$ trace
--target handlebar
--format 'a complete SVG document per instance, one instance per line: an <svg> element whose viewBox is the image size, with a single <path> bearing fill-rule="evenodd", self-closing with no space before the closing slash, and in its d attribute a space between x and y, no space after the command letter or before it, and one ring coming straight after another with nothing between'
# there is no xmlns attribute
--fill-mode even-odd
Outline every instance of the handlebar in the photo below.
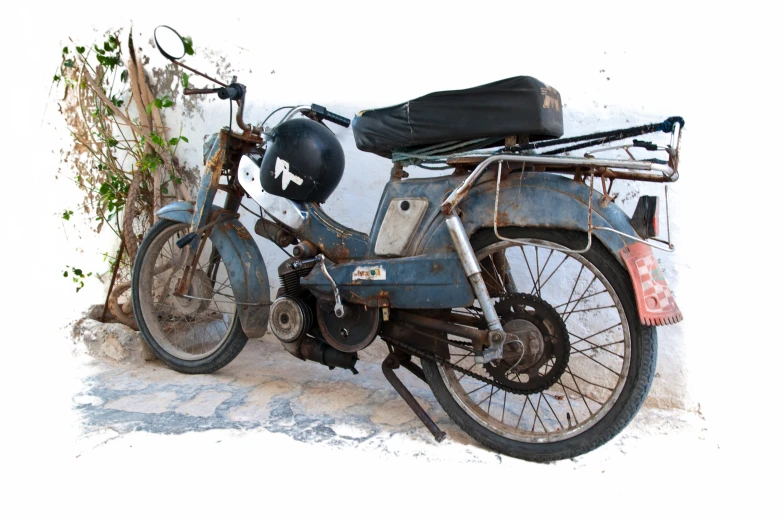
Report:
<svg viewBox="0 0 784 521"><path fill-rule="evenodd" d="M217 94L220 99L240 100L244 94L244 87L236 82L226 87L206 89L194 89L190 88L182 90L184 95L211 94Z"/></svg>
<svg viewBox="0 0 784 521"><path fill-rule="evenodd" d="M321 118L349 129L351 122L349 119L329 111L325 107L315 104L311 104L311 111Z"/></svg>
<svg viewBox="0 0 784 521"><path fill-rule="evenodd" d="M244 86L236 83L232 83L231 85L217 89L218 98L222 99L239 100L244 96L245 90Z"/></svg>

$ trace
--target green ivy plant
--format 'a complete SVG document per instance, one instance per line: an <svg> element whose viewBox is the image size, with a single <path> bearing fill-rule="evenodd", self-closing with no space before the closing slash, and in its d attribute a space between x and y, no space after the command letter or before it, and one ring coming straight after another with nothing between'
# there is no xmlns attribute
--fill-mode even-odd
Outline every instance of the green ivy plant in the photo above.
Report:
<svg viewBox="0 0 784 521"><path fill-rule="evenodd" d="M182 175L171 165L176 165L175 154L180 143L189 143L181 131L167 139L162 133L142 127L139 114L134 108L132 81L141 81L131 76L132 67L127 66L130 57L124 56L119 32L108 32L99 44L64 46L60 53L60 64L52 79L55 84L65 88L61 108L74 143L74 148L66 154L65 161L74 173L73 181L86 194L79 209L95 223L94 232L101 233L105 226L123 240L129 257L134 255L138 239L152 223L155 203L175 196L173 188L183 184ZM146 104L147 117L156 110L155 116L163 118L166 110L175 105L169 94L162 94ZM63 277L71 276L79 291L84 285L84 279L93 274L68 266ZM129 237L127 226L123 227L128 211L133 217L133 236ZM65 209L60 217L68 222L74 214L73 210ZM186 51L193 55L193 41L186 37ZM138 187L132 191L131 186L137 178ZM182 75L182 83L187 86L187 75ZM128 49L134 49L130 35ZM143 87L149 89L142 73ZM158 147L147 146L150 141Z"/></svg>

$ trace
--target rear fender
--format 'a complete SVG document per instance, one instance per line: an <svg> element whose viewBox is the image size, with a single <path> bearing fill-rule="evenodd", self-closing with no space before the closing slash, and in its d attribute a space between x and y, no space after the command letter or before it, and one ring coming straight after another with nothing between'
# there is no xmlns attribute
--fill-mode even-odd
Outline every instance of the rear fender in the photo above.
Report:
<svg viewBox="0 0 784 521"><path fill-rule="evenodd" d="M530 172L523 174L516 172L503 177L499 194L497 226L502 237L504 227L552 228L585 232L585 242L587 246L588 197L592 197L592 221L594 226L610 228L638 238L628 216L615 203L601 204L602 194L568 178L554 174ZM630 274L641 322L647 325L657 325L679 322L682 317L662 276L649 246L608 231L595 230L593 240L601 242ZM496 174L488 173L481 177L458 207L463 224L469 237L484 229L493 229L496 189ZM443 218L439 218L426 233L418 253L436 253L453 246ZM663 305L659 306L649 297L652 290L660 297ZM652 280L656 285L655 291L651 289ZM642 269L636 264L644 265Z"/></svg>
<svg viewBox="0 0 784 521"><path fill-rule="evenodd" d="M265 335L269 314L270 294L269 281L265 264L257 245L251 233L235 218L226 220L213 227L209 237L218 250L226 267L237 304L238 315L244 332L250 339ZM156 213L160 218L188 224L192 223L194 212L193 202L177 201L162 208ZM222 210L219 206L212 206L211 213Z"/></svg>

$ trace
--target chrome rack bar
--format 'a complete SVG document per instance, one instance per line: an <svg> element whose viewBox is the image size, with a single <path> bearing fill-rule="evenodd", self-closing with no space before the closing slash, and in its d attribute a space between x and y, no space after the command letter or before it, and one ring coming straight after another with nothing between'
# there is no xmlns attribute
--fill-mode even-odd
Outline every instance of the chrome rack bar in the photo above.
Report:
<svg viewBox="0 0 784 521"><path fill-rule="evenodd" d="M539 245L534 241L527 241L500 236L498 231L497 220L501 178L503 161L509 161L508 157L513 157L515 162L522 162L523 166L528 162L525 157L517 156L512 156L508 154L499 154L490 156L482 162L462 184L452 192L442 205L442 212L448 216L455 205L461 201L473 183L480 176L476 172L481 169L486 170L488 165L494 162L498 162L498 169L493 222L494 232L498 239L522 245ZM594 168L590 172L587 224L587 245L582 249L575 249L551 247L553 249L569 253L583 253L591 249L593 232L597 230L605 231L617 234L634 241L644 243L653 248L665 251L674 251L674 246L671 242L669 227L669 215L668 192L665 185L665 199L668 227L668 236L666 242L655 238L653 240L667 244L666 248L654 243L619 231L609 227L594 226L592 222L593 206L593 200ZM456 201L454 204L449 201Z"/></svg>
<svg viewBox="0 0 784 521"><path fill-rule="evenodd" d="M642 161L618 160L587 158L575 158L540 156L525 156L517 154L494 154L486 157L473 171L446 199L442 204L442 212L447 213L462 200L477 178L485 172L490 164L504 161L518 163L525 163L547 165L582 166L598 168L602 167L626 170L658 171L667 177L671 177L676 173L671 166Z"/></svg>

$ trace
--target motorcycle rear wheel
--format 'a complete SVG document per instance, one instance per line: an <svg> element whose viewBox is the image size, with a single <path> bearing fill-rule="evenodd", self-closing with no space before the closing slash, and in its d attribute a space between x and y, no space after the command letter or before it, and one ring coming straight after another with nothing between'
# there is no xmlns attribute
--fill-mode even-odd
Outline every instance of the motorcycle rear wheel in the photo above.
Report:
<svg viewBox="0 0 784 521"><path fill-rule="evenodd" d="M514 291L540 298L559 314L569 336L569 355L561 376L546 389L526 394L511 393L431 360L422 360L423 370L435 396L445 411L465 432L484 445L502 454L531 461L544 462L575 457L601 446L620 432L638 412L650 388L655 370L657 344L655 328L643 326L638 319L632 286L627 272L605 247L596 241L588 253L567 254L548 247L557 245L580 250L585 244L585 235L565 231L507 228L498 232L504 237L537 241L538 246L523 246L498 239L491 230L481 232L471 240L483 271L502 251L509 268L505 275L497 275L495 280L514 280ZM451 344L442 346L442 356L448 356L449 361L492 380L493 375L481 366L471 367L474 357ZM490 281L494 279L484 274L491 296L502 298L511 294L510 288ZM505 377L524 386L528 379L510 370ZM478 306L456 311L480 318ZM533 371L548 371L547 366Z"/></svg>
<svg viewBox="0 0 784 521"><path fill-rule="evenodd" d="M134 264L132 280L132 299L134 314L142 336L156 356L176 371L189 374L204 374L214 372L231 362L243 349L247 341L239 320L229 277L220 255L209 239L205 240L187 296L174 297L174 289L184 270L184 261L188 248L181 249L174 243L190 229L186 224L162 219L150 229L140 245Z"/></svg>

